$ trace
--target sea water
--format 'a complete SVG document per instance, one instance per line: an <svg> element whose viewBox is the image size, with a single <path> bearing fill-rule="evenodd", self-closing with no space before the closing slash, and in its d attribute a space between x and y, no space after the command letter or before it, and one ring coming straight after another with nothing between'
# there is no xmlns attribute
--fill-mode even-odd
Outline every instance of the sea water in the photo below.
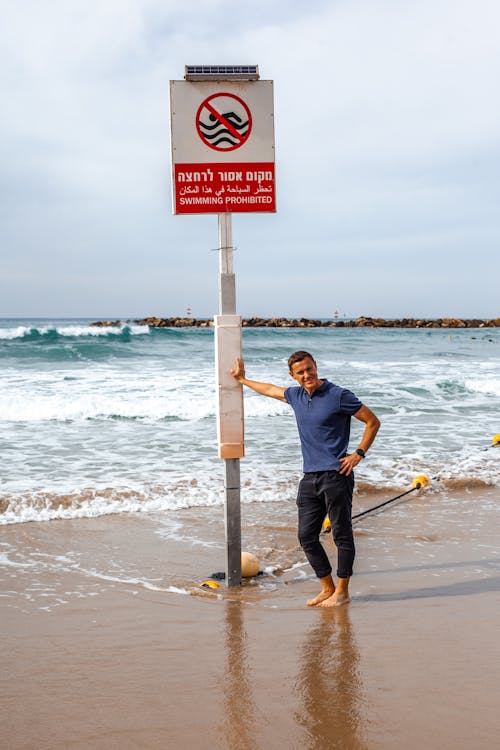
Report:
<svg viewBox="0 0 500 750"><path fill-rule="evenodd" d="M91 326L88 320L5 320L0 321L0 524L160 511L174 523L178 509L224 505L223 464L217 453L213 330L209 328L157 329L131 324L105 328ZM408 489L417 474L430 476L437 491L446 493L478 486L500 484L500 447L492 447L492 437L500 432L500 329L373 329L324 327L311 329L243 329L244 355L248 377L285 386L293 384L285 364L290 353L301 348L311 352L318 362L319 376L350 389L381 418L382 426L374 445L356 471L358 486L368 493L386 489L388 494ZM293 501L301 471L301 455L293 412L286 404L245 391L246 458L241 461L242 503ZM357 446L364 426L353 419L351 449Z"/></svg>

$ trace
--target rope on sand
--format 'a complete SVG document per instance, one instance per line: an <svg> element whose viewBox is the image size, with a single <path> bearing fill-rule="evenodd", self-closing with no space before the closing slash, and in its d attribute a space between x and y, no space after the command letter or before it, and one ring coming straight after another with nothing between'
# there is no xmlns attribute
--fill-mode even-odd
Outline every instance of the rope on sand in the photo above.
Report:
<svg viewBox="0 0 500 750"><path fill-rule="evenodd" d="M353 516L352 519L354 521L384 507L393 502L415 491L431 485L431 480L428 476L422 474L414 477L411 488L393 498L386 501L364 511ZM500 447L500 433L493 436L491 445L482 450L486 450L490 447ZM324 520L322 531L323 534L331 532L331 525L328 516ZM435 481L440 478L437 476L431 478Z"/></svg>

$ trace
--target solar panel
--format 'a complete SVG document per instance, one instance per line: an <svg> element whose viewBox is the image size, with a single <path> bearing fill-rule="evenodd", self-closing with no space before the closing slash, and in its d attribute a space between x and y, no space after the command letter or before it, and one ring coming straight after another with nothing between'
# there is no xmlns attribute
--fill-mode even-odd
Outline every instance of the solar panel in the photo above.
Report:
<svg viewBox="0 0 500 750"><path fill-rule="evenodd" d="M218 80L228 80L239 81L258 80L260 76L257 65L186 65L184 78L189 81Z"/></svg>

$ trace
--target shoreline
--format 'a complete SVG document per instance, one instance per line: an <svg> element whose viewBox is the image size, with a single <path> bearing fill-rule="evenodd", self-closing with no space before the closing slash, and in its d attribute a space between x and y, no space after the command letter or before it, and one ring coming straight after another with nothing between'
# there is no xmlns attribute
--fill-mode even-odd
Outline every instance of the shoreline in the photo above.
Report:
<svg viewBox="0 0 500 750"><path fill-rule="evenodd" d="M271 327L276 328L316 328L320 327L347 328L406 328L427 329L500 328L500 317L492 319L438 318L434 319L422 318L411 318L389 319L366 316L362 316L355 319L349 319L343 320L333 319L270 317L272 318L252 317L242 319L242 327L251 328ZM117 327L125 324L146 325L152 328L214 327L213 319L185 317L170 317L166 318L150 316L142 319L123 319L95 321L89 324L94 327Z"/></svg>

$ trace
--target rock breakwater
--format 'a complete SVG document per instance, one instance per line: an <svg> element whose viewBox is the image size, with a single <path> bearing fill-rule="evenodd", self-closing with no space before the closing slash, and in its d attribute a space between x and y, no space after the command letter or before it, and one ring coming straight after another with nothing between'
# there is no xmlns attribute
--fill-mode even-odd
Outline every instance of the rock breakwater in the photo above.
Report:
<svg viewBox="0 0 500 750"><path fill-rule="evenodd" d="M413 318L389 319L362 316L355 319L331 320L320 319L275 317L269 318L254 317L243 319L242 326L251 328L258 327L297 328L335 327L394 328L442 328L446 329L465 328L489 328L500 327L500 317L492 319L439 318L435 319ZM143 319L127 320L108 320L92 322L90 326L107 327L117 327L125 324L144 325L154 328L170 328L209 327L213 326L213 319L200 319L189 317L171 317L167 318L153 317L148 317Z"/></svg>

